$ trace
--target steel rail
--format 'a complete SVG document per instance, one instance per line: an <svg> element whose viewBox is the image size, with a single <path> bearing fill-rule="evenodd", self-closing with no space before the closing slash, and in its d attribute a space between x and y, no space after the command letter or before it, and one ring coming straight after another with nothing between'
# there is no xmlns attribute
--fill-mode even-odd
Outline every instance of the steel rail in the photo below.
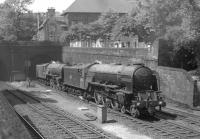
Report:
<svg viewBox="0 0 200 139"><path fill-rule="evenodd" d="M34 125L29 122L27 121L29 120L27 120L17 112L9 102L8 103L9 107L15 112L16 112L16 113L19 117L22 121L23 119L23 122L30 128L26 130L28 130L31 129L37 137L35 138L40 139L45 139L42 135L37 129Z"/></svg>
<svg viewBox="0 0 200 139"><path fill-rule="evenodd" d="M200 132L197 131L181 125L177 124L176 123L165 120L165 121L162 120L156 124L155 124L138 119L132 117L128 115L120 113L120 112L115 111L111 109L107 112L114 116L115 115L120 117L124 119L124 120L128 120L134 124L138 125L145 128L146 129L159 133L160 135L164 137L168 136L177 139L188 139L188 137L191 138L200 138ZM55 89L57 91L62 92L64 91L57 90ZM49 87L43 84L41 84L47 87ZM115 114L113 113L117 113L117 115Z"/></svg>
<svg viewBox="0 0 200 139"><path fill-rule="evenodd" d="M29 103L28 103L23 99L21 98L17 95L11 91L7 90L7 91L16 97L20 100L25 103L30 107L36 112L43 116L44 117L49 120L53 123L54 123L62 128L66 130L66 132L67 132L75 138L80 139L72 134L74 133L69 132L67 129L63 128L63 126L62 126L56 122L46 116L44 115L46 114L44 114L39 111L33 106Z"/></svg>
<svg viewBox="0 0 200 139"><path fill-rule="evenodd" d="M164 108L163 109L164 112L176 113L177 115L184 116L191 117L195 118L200 119L200 116L199 116L195 114L190 113L179 110L171 109L173 108L166 108L168 107Z"/></svg>
<svg viewBox="0 0 200 139"><path fill-rule="evenodd" d="M97 131L93 128L92 128L88 125L84 123L77 118L75 118L77 117L67 112L63 112L62 111L63 116L66 116L64 117L68 118L73 121L77 123L78 124L82 125L83 126L92 132L96 132L97 134ZM52 111L60 114L61 112L61 111L60 111L56 109L50 108L52 107L47 104L42 103L42 102L35 98L29 95L23 91L21 90L16 90L22 93L24 95L36 101L37 102L39 102L43 107L44 105L44 109L47 108ZM110 138L108 137L102 133L98 133L100 134L106 138Z"/></svg>
<svg viewBox="0 0 200 139"><path fill-rule="evenodd" d="M36 136L37 137L31 137L34 139L45 139L43 136L37 129L34 125L29 122L27 121L29 120L25 120L27 119L22 116L16 111L16 112L18 115L23 121L23 123L24 121L26 125L32 130L33 130L33 131ZM28 130L29 130L29 129L28 128ZM31 136L32 136L32 135L31 134Z"/></svg>
<svg viewBox="0 0 200 139"><path fill-rule="evenodd" d="M62 118L67 118L71 121L75 122L78 127L82 126L82 131L84 127L85 133L83 134L87 134L87 131L89 135L95 134L95 137L93 136L92 138L110 138L108 137L102 133L97 131L89 126L83 123L76 119L75 118L73 115L64 113L63 112L62 116L65 116ZM20 90L17 90L18 92L20 91L20 94L24 94L23 95L32 99L35 101L39 102L43 108L42 108L43 110L48 109L48 111L52 111L51 115L57 113L59 115L61 115L61 114L62 113L57 110L50 108L47 104L43 104L38 100ZM55 123L60 126L64 129L65 128L65 130L66 130L72 135L76 138L79 139L79 138L83 138L83 135L80 135L78 136L76 131L76 134L74 130L66 129L63 125L57 122ZM35 106L32 105L34 104L29 104L29 103L27 104L35 110L37 109L37 112L44 116L46 116L47 119L50 114L48 115L49 114L45 114L43 113L45 112L40 110L42 109ZM52 120L52 121L56 121L54 120L56 119ZM77 130L81 130L79 129L81 128L77 129ZM14 95L16 95L15 93ZM54 118L56 118L55 116ZM65 121L66 123L66 120ZM89 131L91 132L88 132Z"/></svg>

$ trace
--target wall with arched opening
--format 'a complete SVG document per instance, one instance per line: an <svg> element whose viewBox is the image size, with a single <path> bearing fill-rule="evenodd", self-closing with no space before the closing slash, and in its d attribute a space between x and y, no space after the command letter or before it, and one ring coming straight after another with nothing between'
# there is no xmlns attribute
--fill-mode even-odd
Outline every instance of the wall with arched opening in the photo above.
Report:
<svg viewBox="0 0 200 139"><path fill-rule="evenodd" d="M20 80L24 80L28 74L31 78L35 78L35 65L38 64L52 61L53 60L57 61L61 61L62 53L62 47L58 44L51 42L35 42L29 41L31 42L0 42L0 80L7 81Z"/></svg>
<svg viewBox="0 0 200 139"><path fill-rule="evenodd" d="M53 60L56 60L54 58L48 55L37 55L30 58L30 65L28 73L27 73L29 77L34 78L36 74L36 65L38 64L47 63Z"/></svg>

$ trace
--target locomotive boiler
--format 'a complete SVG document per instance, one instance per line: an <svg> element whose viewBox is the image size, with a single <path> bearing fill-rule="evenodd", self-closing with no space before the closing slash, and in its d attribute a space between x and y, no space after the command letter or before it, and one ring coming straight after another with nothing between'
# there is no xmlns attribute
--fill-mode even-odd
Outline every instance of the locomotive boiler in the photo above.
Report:
<svg viewBox="0 0 200 139"><path fill-rule="evenodd" d="M88 76L93 78L89 81L89 86L91 89L90 93L92 92L95 99L96 103L100 103L121 111L122 113L129 112L135 117L139 116L142 113L147 112L152 115L153 115L155 111L155 107L162 107L166 105L160 96L160 91L158 91L158 83L153 71L147 67L142 64L136 64L129 66L110 64L96 64L91 67L88 71Z"/></svg>
<svg viewBox="0 0 200 139"><path fill-rule="evenodd" d="M87 99L92 98L97 104L101 104L114 109L119 110L123 113L127 112L136 117L140 116L142 114L147 113L153 115L156 107L160 108L165 106L166 104L160 95L158 80L156 76L152 70L142 64L125 65L109 64L101 64L97 63L89 64L81 64L70 66L60 63L50 63L46 68L46 76L45 80L47 84L51 86L68 92L72 92L77 95L81 95ZM36 72L39 73L39 71Z"/></svg>

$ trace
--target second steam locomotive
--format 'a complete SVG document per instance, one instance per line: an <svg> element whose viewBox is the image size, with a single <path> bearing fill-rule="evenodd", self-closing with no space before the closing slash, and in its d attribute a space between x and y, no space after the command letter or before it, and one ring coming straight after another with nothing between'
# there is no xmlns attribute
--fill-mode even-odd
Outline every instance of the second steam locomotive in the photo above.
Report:
<svg viewBox="0 0 200 139"><path fill-rule="evenodd" d="M70 66L57 62L53 62L49 63L36 65L36 75L39 80L50 86L64 91L71 92L86 99L93 99L97 104L101 104L114 109L119 110L123 113L129 112L132 116L137 117L145 113L152 115L155 113L155 108L159 107L160 109L166 105L166 104L160 95L159 84L155 74L152 70L142 64L125 65L109 64L102 64L98 63L88 64L81 64Z"/></svg>

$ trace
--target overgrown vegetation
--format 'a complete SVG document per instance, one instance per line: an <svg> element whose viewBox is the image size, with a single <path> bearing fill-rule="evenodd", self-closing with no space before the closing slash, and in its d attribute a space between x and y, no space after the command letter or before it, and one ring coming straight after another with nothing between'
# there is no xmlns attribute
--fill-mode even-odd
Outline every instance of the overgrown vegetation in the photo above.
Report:
<svg viewBox="0 0 200 139"><path fill-rule="evenodd" d="M3 40L11 41L20 40L31 40L34 34L36 34L37 26L37 20L33 13L30 12L27 7L29 5L32 3L32 0L5 0L5 2L0 5L0 39Z"/></svg>
<svg viewBox="0 0 200 139"><path fill-rule="evenodd" d="M193 63L192 69L194 68L196 63L200 66L200 49L198 45L200 37L200 4L199 0L138 0L136 5L133 8L132 13L121 16L115 13L109 12L101 16L99 20L95 22L88 25L79 24L71 26L71 28L64 34L63 38L71 40L77 40L84 39L88 37L94 40L99 39L97 38L116 40L121 37L126 36L130 37L136 35L139 37L139 41L143 41L148 43L152 43L156 40L160 39L164 39L168 41L173 47L172 62L175 67L182 67L184 68L183 64L189 64ZM184 61L181 65L178 61ZM188 67L184 69L190 70Z"/></svg>

